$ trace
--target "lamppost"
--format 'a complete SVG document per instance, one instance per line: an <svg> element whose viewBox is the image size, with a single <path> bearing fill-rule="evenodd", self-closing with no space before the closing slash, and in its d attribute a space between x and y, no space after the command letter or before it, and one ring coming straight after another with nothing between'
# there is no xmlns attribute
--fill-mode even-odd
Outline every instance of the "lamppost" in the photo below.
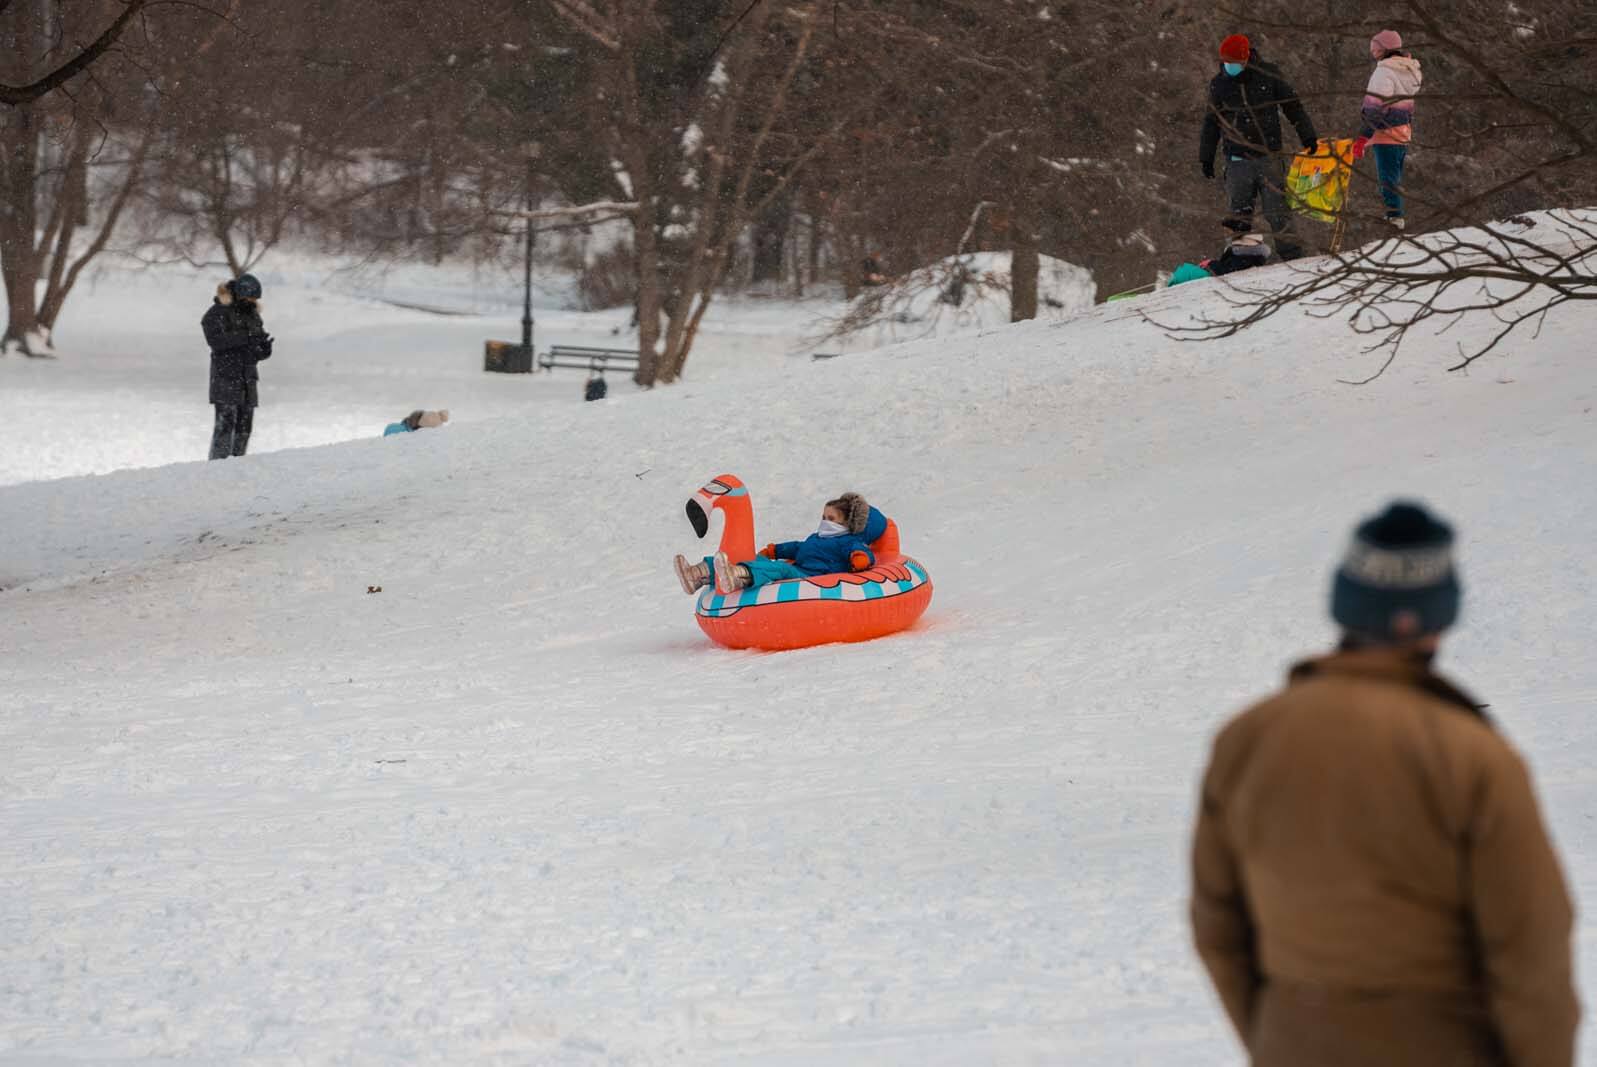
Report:
<svg viewBox="0 0 1597 1067"><path fill-rule="evenodd" d="M541 153L541 144L533 140L524 145L527 166L525 199L527 212L525 242L524 295L524 311L522 321L522 344L529 370L535 370L536 364L533 354L533 337L532 280L535 236L534 203L534 190L537 162Z"/></svg>

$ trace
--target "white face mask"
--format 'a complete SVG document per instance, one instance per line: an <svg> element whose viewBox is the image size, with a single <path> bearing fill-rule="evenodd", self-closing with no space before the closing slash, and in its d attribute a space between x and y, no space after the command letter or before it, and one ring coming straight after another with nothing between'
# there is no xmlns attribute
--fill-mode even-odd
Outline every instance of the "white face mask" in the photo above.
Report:
<svg viewBox="0 0 1597 1067"><path fill-rule="evenodd" d="M828 520L824 519L820 522L817 532L821 538L830 538L840 536L849 533L848 527Z"/></svg>

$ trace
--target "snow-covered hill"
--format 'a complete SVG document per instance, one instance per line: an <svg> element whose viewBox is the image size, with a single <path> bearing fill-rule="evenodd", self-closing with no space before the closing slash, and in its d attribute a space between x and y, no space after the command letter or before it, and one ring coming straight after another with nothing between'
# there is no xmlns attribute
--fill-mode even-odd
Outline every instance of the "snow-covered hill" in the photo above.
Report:
<svg viewBox="0 0 1597 1067"><path fill-rule="evenodd" d="M1077 318L765 371L728 364L710 380L594 404L566 403L415 435L0 488L0 827L0 1062L690 1064L1225 1064L1238 1055L1187 944L1185 849L1197 774L1217 724L1332 636L1324 608L1330 567L1352 522L1397 493L1423 496L1459 524L1467 605L1445 664L1481 695L1533 764L1578 897L1597 890L1593 601L1597 371L1589 357L1593 311L1569 310L1462 374L1444 374L1456 337L1417 340L1386 375L1363 389L1335 383L1369 368L1341 328L1287 314L1224 344L1179 344L1114 304ZM825 495L856 488L895 516L937 588L918 630L879 642L777 655L731 654L706 644L669 570L669 555L697 547L681 504L706 477L729 470L751 485L761 540L808 530ZM1217 283L1193 283L1138 302L1168 318L1217 308ZM1589 923L1580 942L1584 973L1597 965Z"/></svg>

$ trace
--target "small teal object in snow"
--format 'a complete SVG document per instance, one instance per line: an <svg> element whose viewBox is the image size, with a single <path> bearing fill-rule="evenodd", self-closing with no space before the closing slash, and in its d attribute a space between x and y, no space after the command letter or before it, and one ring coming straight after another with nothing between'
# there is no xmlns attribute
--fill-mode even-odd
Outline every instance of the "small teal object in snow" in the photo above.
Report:
<svg viewBox="0 0 1597 1067"><path fill-rule="evenodd" d="M1177 267L1167 283L1167 287L1176 285L1212 276L1209 271L1194 263L1186 262Z"/></svg>

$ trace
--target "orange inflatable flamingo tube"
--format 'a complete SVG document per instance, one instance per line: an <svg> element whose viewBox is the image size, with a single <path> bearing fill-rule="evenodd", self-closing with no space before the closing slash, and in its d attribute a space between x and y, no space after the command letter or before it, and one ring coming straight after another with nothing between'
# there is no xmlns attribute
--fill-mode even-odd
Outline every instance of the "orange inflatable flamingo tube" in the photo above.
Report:
<svg viewBox="0 0 1597 1067"><path fill-rule="evenodd" d="M780 581L722 596L706 587L696 601L695 617L702 630L715 642L728 648L782 651L829 643L866 641L909 628L919 619L931 601L933 589L929 575L917 561L902 554L897 524L889 519L886 532L871 546L876 562L870 570ZM752 504L745 484L733 475L720 475L698 490L686 504L687 516L700 539L708 534L711 511L721 511L725 520L719 547L733 563L753 559L755 542Z"/></svg>

